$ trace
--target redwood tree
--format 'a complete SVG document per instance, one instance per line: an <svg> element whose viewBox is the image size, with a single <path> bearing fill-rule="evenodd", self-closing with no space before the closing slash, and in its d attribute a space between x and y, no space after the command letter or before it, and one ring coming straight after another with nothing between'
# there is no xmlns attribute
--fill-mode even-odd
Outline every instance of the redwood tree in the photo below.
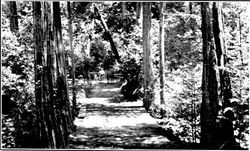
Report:
<svg viewBox="0 0 250 151"><path fill-rule="evenodd" d="M9 2L8 2L10 14L9 13L10 26L10 30L15 33L19 28L18 26L18 22L17 9L16 3L15 1L11 1Z"/></svg>
<svg viewBox="0 0 250 151"><path fill-rule="evenodd" d="M151 32L150 34L151 26L151 3L149 2L144 2L142 3L143 7L143 27L142 25L143 32L143 36L142 34L143 40L143 57L144 75L144 98L143 103L146 110L147 111L149 111L149 108L152 102L153 96L153 84L152 61L151 42L150 37L151 39Z"/></svg>
<svg viewBox="0 0 250 151"><path fill-rule="evenodd" d="M220 115L224 118L220 118L219 121L218 129L219 129L218 133L219 141L217 141L220 150L221 149L234 149L236 146L236 142L235 142L233 126L232 122L233 118L233 111L230 109L231 105L230 99L232 98L231 82L230 78L229 73L226 69L226 62L227 58L226 54L227 54L226 42L224 34L223 20L224 21L222 9L222 3L214 2L213 3L212 11L213 13L213 31L215 47L216 52L217 56L219 72L219 79L218 90L219 100L218 100L220 107Z"/></svg>
<svg viewBox="0 0 250 151"><path fill-rule="evenodd" d="M232 97L231 87L230 78L228 73L225 69L226 65L226 53L226 43L224 34L223 21L221 3L215 3L214 1L212 9L213 11L213 31L215 46L216 53L217 55L218 65L220 72L220 83L219 89L220 87L219 93L220 91L220 104L223 108L223 109L229 106L230 106L230 100Z"/></svg>
<svg viewBox="0 0 250 151"><path fill-rule="evenodd" d="M33 3L33 7L34 13L33 11L34 21L34 38L35 46L34 44L35 58L35 96L37 108L37 122L38 128L37 128L39 140L41 142L39 142L42 147L46 144L48 144L48 147L52 147L48 140L49 138L48 133L49 133L47 128L48 126L47 122L48 122L45 118L44 103L47 102L43 96L44 92L44 87L47 86L45 82L44 80L43 82L43 77L42 70L44 65L45 67L45 63L43 59L44 52L43 37L43 26L42 22L43 22L42 18L41 3L39 2L35 2Z"/></svg>
<svg viewBox="0 0 250 151"><path fill-rule="evenodd" d="M34 18L34 34L35 48L34 46L35 54L35 90L37 109L38 137L39 140L38 147L47 148L66 148L68 143L68 136L73 129L73 121L70 106L68 95L68 89L66 76L65 59L65 52L62 42L61 23L59 2L53 2L52 6L51 2L33 2Z"/></svg>
<svg viewBox="0 0 250 151"><path fill-rule="evenodd" d="M218 93L219 75L217 63L218 63L217 58L212 39L211 10L209 7L209 3L204 1L201 5L202 23L202 28L203 50L203 64L202 87L202 93L201 116L201 143L203 147L207 149L210 148L216 148L216 141L217 137L216 133L216 120L218 113L219 110L218 101L219 98Z"/></svg>
<svg viewBox="0 0 250 151"><path fill-rule="evenodd" d="M230 100L232 96L230 80L229 73L225 70L226 60L226 47L223 26L223 21L221 5L214 2L213 4L212 11L208 2L204 2L201 4L202 22L202 28L203 50L203 65L202 88L202 93L201 116L201 143L203 148L210 149L234 149L235 144L232 121L233 119L233 111L228 109L231 105Z"/></svg>

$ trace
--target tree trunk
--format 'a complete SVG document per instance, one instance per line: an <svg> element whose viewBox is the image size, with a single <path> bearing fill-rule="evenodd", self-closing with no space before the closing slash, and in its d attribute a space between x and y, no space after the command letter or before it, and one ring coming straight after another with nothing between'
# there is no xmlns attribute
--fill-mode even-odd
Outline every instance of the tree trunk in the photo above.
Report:
<svg viewBox="0 0 250 151"><path fill-rule="evenodd" d="M192 13L192 2L189 2L189 11L191 15Z"/></svg>
<svg viewBox="0 0 250 151"><path fill-rule="evenodd" d="M43 18L45 14L43 14L41 10L42 8L41 2L34 2L33 4L34 16L34 38L35 44L34 48L35 52L35 96L37 108L37 118L39 141L38 146L51 148L53 146L52 139L50 136L49 126L50 124L50 120L48 120L48 115L47 113L49 112L48 107L48 101L49 101L46 96L47 96L48 90L48 85L45 72L46 60L45 53L44 49L45 43L43 43L44 39L43 34L44 36L43 23Z"/></svg>
<svg viewBox="0 0 250 151"><path fill-rule="evenodd" d="M218 113L218 92L219 76L217 64L217 58L212 41L212 37L211 16L211 11L209 7L209 3L204 1L201 5L202 21L202 27L203 49L203 64L202 87L202 93L201 116L201 146L207 149L215 149L217 146L216 142L217 137L216 132L216 120Z"/></svg>
<svg viewBox="0 0 250 151"><path fill-rule="evenodd" d="M10 13L9 17L10 23L10 28L11 32L16 33L18 30L19 29L18 24L17 8L16 3L15 1L12 1L8 2Z"/></svg>
<svg viewBox="0 0 250 151"><path fill-rule="evenodd" d="M53 31L55 51L56 65L56 69L55 85L57 89L56 90L57 102L59 111L58 118L59 127L58 127L60 132L63 137L59 141L62 143L57 146L60 148L66 148L68 143L68 136L73 127L73 120L71 112L70 104L68 94L68 89L66 73L65 58L65 52L62 39L62 32L61 28L62 28L61 24L60 7L60 3L58 2L53 2Z"/></svg>
<svg viewBox="0 0 250 151"><path fill-rule="evenodd" d="M68 14L68 20L69 20L68 24L69 28L70 44L71 57L72 63L72 68L71 72L72 78L72 95L73 97L72 96L73 113L75 117L77 114L76 96L75 78L75 59L74 55L73 42L72 25L71 7L70 2L67 2Z"/></svg>
<svg viewBox="0 0 250 151"><path fill-rule="evenodd" d="M37 147L44 148L63 148L67 147L68 140L68 136L73 127L73 122L70 107L68 96L68 92L65 68L65 56L63 47L62 43L61 26L60 13L59 2L54 2L52 7L51 2L42 2L43 6L40 2L33 2L34 18L34 39L35 43L34 47L35 53L35 86L36 104L38 109L37 113L38 133L39 138Z"/></svg>
<svg viewBox="0 0 250 151"><path fill-rule="evenodd" d="M220 3L215 3L214 1L213 6L213 30L215 42L217 57L218 61L218 65L220 68L220 87L219 85L220 91L220 105L224 108L228 107L230 104L230 100L232 96L230 80L230 77L225 77L225 75L227 75L226 71L224 70L226 63L226 46L224 34L223 23L222 12Z"/></svg>
<svg viewBox="0 0 250 151"><path fill-rule="evenodd" d="M57 128L58 127L57 118L56 114L57 116L55 105L56 105L55 100L55 95L54 90L55 86L53 84L54 79L53 74L56 69L57 68L53 66L55 63L55 59L54 57L55 53L53 43L53 38L52 31L53 33L53 28L52 23L53 25L53 21L52 12L53 14L51 3L49 2L44 2L43 10L44 16L44 22L43 20L44 28L44 51L46 54L44 57L48 58L45 61L46 64L44 74L45 78L47 78L48 82L48 90L47 94L44 94L44 97L46 97L48 106L48 112L46 112L47 117L48 116L47 120L49 124L50 122L50 127L48 127L50 136L52 139L51 146L48 146L48 144L45 144L45 147L54 148L56 148L58 143L57 139L59 132Z"/></svg>
<svg viewBox="0 0 250 151"><path fill-rule="evenodd" d="M190 2L186 1L185 4L184 4L186 9L185 12L190 12L188 13L192 14L192 2Z"/></svg>
<svg viewBox="0 0 250 151"><path fill-rule="evenodd" d="M113 52L117 61L117 62L121 63L120 57L114 42L111 34L108 28L108 27L105 22L103 18L99 12L97 7L94 7L94 12L97 19L100 20L103 27L105 31L105 33L110 43L111 47L111 49Z"/></svg>
<svg viewBox="0 0 250 151"><path fill-rule="evenodd" d="M160 2L160 16L159 27L160 25L159 30L159 46L160 62L160 96L161 104L165 104L164 93L165 95L165 73L164 66L165 56L164 51L165 53L164 48L164 14L163 16L164 10L164 5L163 7L164 2Z"/></svg>
<svg viewBox="0 0 250 151"><path fill-rule="evenodd" d="M151 32L150 34L151 26L151 3L149 2L144 2L142 3L143 7L143 36L142 34L143 40L143 52L144 78L144 98L143 103L146 110L147 111L149 111L149 108L152 102L153 96L152 98L153 92L153 83L152 76L153 78L152 67L152 59L151 44L151 40L150 42L151 36Z"/></svg>
<svg viewBox="0 0 250 151"><path fill-rule="evenodd" d="M219 146L224 146L223 150L224 149L233 149L235 146L234 132L232 127L233 127L230 117L227 117L227 113L225 111L226 108L231 106L230 100L232 97L231 83L229 73L225 70L226 60L226 43L224 33L223 25L222 8L221 3L219 3L213 2L213 29L214 39L216 48L217 60L218 58L219 76L220 82L218 86L219 102L220 107L222 107L223 115L227 120L226 123L228 124L222 124L225 123L225 120L220 120L222 127L218 127L222 129L223 134L218 134L220 138L220 141L218 141Z"/></svg>
<svg viewBox="0 0 250 151"><path fill-rule="evenodd" d="M142 15L141 16L142 12L142 2L136 2L136 17L139 21L140 19Z"/></svg>
<svg viewBox="0 0 250 151"><path fill-rule="evenodd" d="M203 49L203 68L202 91L201 120L201 143L204 148L209 149L235 149L235 142L232 122L231 111L226 108L231 106L230 101L232 97L231 84L229 74L225 69L226 57L226 47L223 26L222 10L220 4L214 2L212 9L213 15L211 18L211 10L209 7L209 3L202 3L201 7L202 15L202 27ZM211 26L211 22L213 22L213 26ZM211 40L214 38L214 41Z"/></svg>

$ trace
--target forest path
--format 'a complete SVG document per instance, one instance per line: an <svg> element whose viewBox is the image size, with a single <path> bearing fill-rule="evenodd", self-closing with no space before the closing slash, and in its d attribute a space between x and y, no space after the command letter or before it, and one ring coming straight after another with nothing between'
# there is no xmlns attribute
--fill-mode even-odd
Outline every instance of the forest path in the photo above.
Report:
<svg viewBox="0 0 250 151"><path fill-rule="evenodd" d="M142 101L141 100L134 102L126 102L124 99L123 101L120 92L119 84L115 83L113 84L109 84L102 82L97 82L93 84L93 88L90 95L86 98L78 99L77 101L80 107L80 112L78 116L75 120L75 124L77 127L75 133L70 135L70 143L69 148L88 149L127 149L131 148L135 149L146 148L168 148L173 145L174 141L172 141L163 135L162 129L157 125L156 120L151 117L145 110L142 105Z"/></svg>

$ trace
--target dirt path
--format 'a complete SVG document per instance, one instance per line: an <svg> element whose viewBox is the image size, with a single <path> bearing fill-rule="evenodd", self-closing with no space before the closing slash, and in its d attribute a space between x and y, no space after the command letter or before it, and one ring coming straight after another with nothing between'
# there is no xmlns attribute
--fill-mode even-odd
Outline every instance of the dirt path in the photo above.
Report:
<svg viewBox="0 0 250 151"><path fill-rule="evenodd" d="M132 102L127 102L121 99L121 95L119 93L119 85L115 84L97 83L93 85L94 89L92 89L90 96L87 98L79 99L77 100L81 107L79 116L76 118L75 123L77 127L77 131L71 135L70 143L69 148L92 149L126 149L131 148L135 149L144 148L169 148L169 146L173 145L173 141L171 141L167 138L164 135L161 128L158 127L155 120L146 112L142 106L142 101Z"/></svg>

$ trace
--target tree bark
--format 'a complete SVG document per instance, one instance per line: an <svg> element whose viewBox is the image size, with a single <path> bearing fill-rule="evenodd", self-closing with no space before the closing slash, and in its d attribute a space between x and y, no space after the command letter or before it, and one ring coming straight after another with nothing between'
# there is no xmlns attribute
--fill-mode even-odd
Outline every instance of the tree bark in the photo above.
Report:
<svg viewBox="0 0 250 151"><path fill-rule="evenodd" d="M211 15L211 10L209 7L209 3L201 3L202 19L202 27L203 49L203 68L202 91L201 118L201 143L204 148L209 149L234 149L235 143L232 121L231 113L230 113L225 109L231 106L230 100L232 97L231 84L229 74L225 69L226 59L226 43L224 35L223 22L221 4L213 2L212 13L212 18ZM211 39L214 38L214 41Z"/></svg>
<svg viewBox="0 0 250 151"><path fill-rule="evenodd" d="M68 94L68 89L66 73L66 69L65 62L66 62L65 55L65 50L63 45L62 36L62 31L60 11L60 3L58 2L53 2L53 31L55 51L57 75L55 79L55 85L57 89L56 91L58 107L60 111L58 118L59 128L60 132L63 137L59 141L62 143L58 146L61 148L66 148L68 143L68 136L73 127L73 120L71 112L70 104Z"/></svg>
<svg viewBox="0 0 250 151"><path fill-rule="evenodd" d="M35 90L37 110L38 134L39 138L37 147L44 148L66 148L68 141L68 136L70 132L73 128L73 123L69 101L68 96L68 91L66 75L65 64L65 56L64 49L62 43L61 26L59 2L54 2L52 7L51 2L42 2L43 6L40 2L33 2L34 18L34 38L35 44L34 48L35 52Z"/></svg>
<svg viewBox="0 0 250 151"><path fill-rule="evenodd" d="M226 62L226 43L224 35L223 22L222 12L222 8L221 3L219 3L213 2L213 8L212 6L213 14L213 31L216 50L218 62L219 72L219 76L220 82L218 86L219 102L220 107L222 111L224 118L227 118L226 124L221 124L222 126L221 128L225 134L221 135L222 134L218 134L218 137L220 137L220 141L218 141L219 146L231 147L229 148L232 149L235 147L235 141L232 121L231 121L230 117L227 117L226 112L224 112L227 107L231 107L230 99L232 98L232 94L230 77L228 71L225 70ZM222 120L221 120L220 123L226 122ZM226 144L225 146L225 142L227 142Z"/></svg>
<svg viewBox="0 0 250 151"><path fill-rule="evenodd" d="M159 30L159 46L160 62L160 96L161 104L165 104L165 98L164 100L165 92L165 72L164 63L165 59L164 46L164 17L163 12L164 14L164 5L163 7L164 2L160 2L160 16L159 27L160 25Z"/></svg>
<svg viewBox="0 0 250 151"><path fill-rule="evenodd" d="M209 3L204 1L201 5L202 21L202 27L203 49L203 64L202 87L202 92L201 115L201 146L207 149L215 149L217 146L216 141L217 137L216 132L216 120L218 113L218 92L219 76L217 64L217 58L212 41L212 37L211 16L211 11L209 7Z"/></svg>
<svg viewBox="0 0 250 151"><path fill-rule="evenodd" d="M42 36L41 36L43 32L41 16L42 16L41 11L41 3L39 2L35 2L33 3L33 7L34 11L33 14L34 20L33 18L34 29L34 33L38 33L39 34L34 34L34 40L35 44L34 47L35 57L34 55L35 60L34 64L35 68L35 96L37 108L38 127L38 135L39 139L42 139L42 130L44 126L41 121L45 120L43 118L42 120L41 101L42 103L41 96L42 92L41 85L41 78L42 74L38 70L40 66L44 66L42 64L42 60L43 46L41 42L42 38Z"/></svg>
<svg viewBox="0 0 250 151"><path fill-rule="evenodd" d="M73 42L72 25L71 7L70 2L67 2L68 16L69 31L70 41L70 49L71 53L72 67L71 73L72 77L72 103L73 113L75 117L77 114L76 96L75 78L75 59L74 55Z"/></svg>
<svg viewBox="0 0 250 151"><path fill-rule="evenodd" d="M120 57L117 49L114 42L111 34L108 28L108 27L105 22L103 18L99 12L97 7L94 7L94 12L97 19L100 20L103 27L105 31L105 35L106 34L111 46L111 49L113 52L117 61L117 62L121 63Z"/></svg>
<svg viewBox="0 0 250 151"><path fill-rule="evenodd" d="M224 69L225 69L226 61L226 46L224 34L223 23L222 11L220 3L215 3L214 1L213 6L213 30L215 42L217 57L218 61L218 65L220 69L220 82L219 89L220 101L220 105L224 108L228 107L230 104L230 100L232 96L230 80L230 77L224 77L228 75Z"/></svg>
<svg viewBox="0 0 250 151"><path fill-rule="evenodd" d="M9 17L10 23L10 28L11 32L16 33L18 30L19 29L18 24L17 8L16 3L15 1L12 1L8 2L10 13Z"/></svg>
<svg viewBox="0 0 250 151"><path fill-rule="evenodd" d="M47 92L48 94L48 83L45 72L46 72L46 67L45 69L46 64L45 49L44 45L45 46L43 34L44 30L43 22L43 18L45 14L41 11L42 7L41 2L35 2L33 3L34 13L34 34L35 48L34 46L35 52L35 95L37 107L38 114L37 115L38 119L37 124L38 122L38 130L40 143L38 144L42 146L42 147L46 147L50 148L53 146L52 139L49 129L50 124L50 120L48 119L48 115L47 113L49 112L48 105Z"/></svg>
<svg viewBox="0 0 250 151"><path fill-rule="evenodd" d="M152 70L152 61L151 42L151 32L150 34L151 26L151 3L149 2L144 2L142 3L143 7L143 36L142 34L143 40L143 52L144 78L144 98L143 103L146 110L147 111L149 111L149 108L151 104L153 97L152 99L153 91L153 83L152 79L153 75Z"/></svg>

